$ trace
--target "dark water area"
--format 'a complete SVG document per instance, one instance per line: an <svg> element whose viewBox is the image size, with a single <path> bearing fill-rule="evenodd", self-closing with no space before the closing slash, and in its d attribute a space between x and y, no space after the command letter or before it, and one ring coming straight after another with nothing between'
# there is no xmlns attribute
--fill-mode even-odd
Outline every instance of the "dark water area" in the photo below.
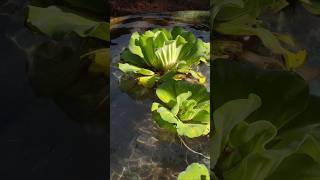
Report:
<svg viewBox="0 0 320 180"><path fill-rule="evenodd" d="M172 12L177 11L198 10L206 11L209 10L210 5L210 1L208 0L174 0L176 1L168 0L160 0L162 1L156 0L110 0L111 8L112 6L111 12L111 16L122 16L131 14L148 13L163 12L168 11Z"/></svg>
<svg viewBox="0 0 320 180"><path fill-rule="evenodd" d="M105 128L92 129L90 125L78 122L73 119L57 104L53 98L49 97L40 96L36 94L29 78L28 70L32 64L32 60L31 51L43 42L51 40L43 35L31 32L25 25L26 1L9 0L0 2L0 20L1 24L0 29L0 88L0 175L0 180L31 179L44 179L48 180L65 179L72 180L105 179L106 169L106 132Z"/></svg>
<svg viewBox="0 0 320 180"><path fill-rule="evenodd" d="M142 89L136 90L140 92L134 95L129 92L123 91L120 87L124 80L121 78L123 74L118 70L117 65L120 59L120 53L128 44L131 34L136 31L142 33L147 30L159 27L171 28L174 26L181 26L194 33L196 37L200 38L207 42L210 40L210 34L208 29L205 25L192 22L183 22L173 19L171 14L143 14L139 15L127 16L111 20L111 56L112 58L110 80L110 169L111 179L176 179L177 175L182 171L190 164L194 162L209 164L208 160L189 151L184 147L176 136L158 128L158 126L152 120L150 108L154 98ZM209 138L203 137L196 140L186 140L189 146L202 153L208 154L208 146ZM205 75L209 78L210 74L207 68L202 67ZM123 83L128 84L130 81Z"/></svg>

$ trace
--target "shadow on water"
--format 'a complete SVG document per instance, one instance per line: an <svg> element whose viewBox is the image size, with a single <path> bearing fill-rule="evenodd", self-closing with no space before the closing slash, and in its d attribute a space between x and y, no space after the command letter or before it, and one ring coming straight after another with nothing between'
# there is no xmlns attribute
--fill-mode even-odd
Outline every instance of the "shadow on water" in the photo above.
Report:
<svg viewBox="0 0 320 180"><path fill-rule="evenodd" d="M41 34L30 31L25 25L25 20L27 0L5 0L0 2L0 20L1 24L0 33L0 57L1 61L0 70L1 93L0 110L0 148L1 160L0 179L19 179L23 178L30 179L67 179L101 179L105 178L106 155L105 151L106 147L105 141L106 137L105 126L93 126L92 123L80 123L71 117L59 104L53 96L43 96L43 92L49 92L56 89L46 88L41 94L36 89L35 83L32 83L30 70L42 63L37 58L51 65L70 60L69 65L74 67L78 65L74 58L79 53L78 49L73 47L70 43L79 41L66 40L64 43L60 44ZM45 87L53 86L57 81L53 82L46 79ZM64 79L70 78L68 72ZM33 64L36 60L39 64L37 65Z"/></svg>
<svg viewBox="0 0 320 180"><path fill-rule="evenodd" d="M160 27L171 28L174 26L181 26L194 33L196 37L201 38L208 43L210 37L207 26L199 23L185 22L173 20L170 14L142 14L140 15L128 16L111 19L111 53L112 61L111 65L110 84L110 131L111 167L110 172L113 179L175 179L179 172L183 171L187 165L193 162L202 162L208 164L206 160L200 156L191 153L184 147L176 136L158 128L152 119L150 109L154 96L151 91L135 85L134 79L131 79L123 75L117 68L121 52L128 44L131 34L136 31L141 33L149 29ZM204 137L196 140L187 140L188 144L197 151L208 153L208 138ZM205 69L204 74L209 78L209 70Z"/></svg>

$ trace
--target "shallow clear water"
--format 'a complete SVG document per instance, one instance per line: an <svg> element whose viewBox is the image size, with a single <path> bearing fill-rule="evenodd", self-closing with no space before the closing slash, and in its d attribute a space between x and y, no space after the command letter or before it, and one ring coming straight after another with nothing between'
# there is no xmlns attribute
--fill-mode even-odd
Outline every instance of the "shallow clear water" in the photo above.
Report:
<svg viewBox="0 0 320 180"><path fill-rule="evenodd" d="M170 28L174 26L181 26L191 31L198 37L208 42L210 38L210 34L208 28L201 24L183 22L172 19L169 14L141 14L143 15L130 16L123 18L118 21L111 24L111 53L112 59L110 81L110 131L111 167L110 172L112 176L111 179L175 179L179 172L183 171L188 165L194 162L201 162L208 165L208 161L202 157L192 153L184 147L176 136L158 128L151 118L150 108L152 102L152 98L145 96L139 99L135 98L131 95L121 91L119 84L122 73L118 70L116 66L119 61L119 57L120 53L128 44L131 34L136 31L143 32L148 29L159 27ZM197 151L208 154L208 138L204 137L199 139L186 141L190 147ZM204 73L209 79L209 71L205 69Z"/></svg>

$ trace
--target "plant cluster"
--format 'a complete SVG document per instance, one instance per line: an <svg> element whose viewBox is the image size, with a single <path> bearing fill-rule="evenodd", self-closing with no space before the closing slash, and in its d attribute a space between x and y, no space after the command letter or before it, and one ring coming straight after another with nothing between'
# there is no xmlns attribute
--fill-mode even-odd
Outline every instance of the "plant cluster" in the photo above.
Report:
<svg viewBox="0 0 320 180"><path fill-rule="evenodd" d="M210 53L210 44L204 42L200 39L195 37L192 32L187 31L180 27L175 27L170 30L164 29L165 28L149 30L140 35L138 32L133 33L130 39L128 47L121 54L121 63L119 63L119 69L128 75L136 78L139 84L147 88L156 87L155 93L157 97L162 103L156 102L153 103L151 109L153 119L160 127L165 129L180 136L184 136L188 138L194 138L208 135L210 131L210 95L205 86L205 77L195 69L200 63L204 63L208 64ZM178 180L202 179L201 178L209 180L209 172L205 166L197 163L193 163L183 172L178 176ZM184 79L189 75L189 78L197 79L192 83Z"/></svg>
<svg viewBox="0 0 320 180"><path fill-rule="evenodd" d="M133 33L129 42L128 48L121 53L121 59L124 63L119 63L119 69L127 74L133 74L138 78L138 83L146 87L150 88L154 86L156 82L161 81L175 77L175 79L180 79L188 75L190 75L198 80L201 84L205 82L205 77L199 72L193 70L192 66L197 65L201 62L207 62L210 57L210 44L204 42L200 39L195 37L192 32L187 31L180 27L174 27L170 32L165 28L149 30L140 35L138 32Z"/></svg>

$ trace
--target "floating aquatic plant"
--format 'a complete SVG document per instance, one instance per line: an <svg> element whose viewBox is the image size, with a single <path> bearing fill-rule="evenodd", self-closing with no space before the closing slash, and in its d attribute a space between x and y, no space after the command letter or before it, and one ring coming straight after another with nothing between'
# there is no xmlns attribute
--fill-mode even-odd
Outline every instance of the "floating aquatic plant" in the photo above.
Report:
<svg viewBox="0 0 320 180"><path fill-rule="evenodd" d="M157 80L164 75L174 76L178 73L189 74L199 80L200 84L204 82L204 76L200 73L192 70L192 64L198 64L202 61L205 62L209 60L210 53L210 44L204 42L200 39L195 37L193 33L189 31L187 31L180 27L175 27L169 31L165 28L149 30L140 35L138 32L133 33L130 39L128 47L121 54L121 59L124 63L119 63L119 69L125 73L129 74L132 73L138 76L138 83L147 87L152 87Z"/></svg>
<svg viewBox="0 0 320 180"><path fill-rule="evenodd" d="M210 104L209 93L204 86L196 84L192 84L185 81L178 81L172 80L164 83L159 86L156 91L157 97L165 104L163 105L154 101L151 109L155 122L162 128L168 129L169 131L174 132L181 136L185 136L191 138L207 135L210 131Z"/></svg>

